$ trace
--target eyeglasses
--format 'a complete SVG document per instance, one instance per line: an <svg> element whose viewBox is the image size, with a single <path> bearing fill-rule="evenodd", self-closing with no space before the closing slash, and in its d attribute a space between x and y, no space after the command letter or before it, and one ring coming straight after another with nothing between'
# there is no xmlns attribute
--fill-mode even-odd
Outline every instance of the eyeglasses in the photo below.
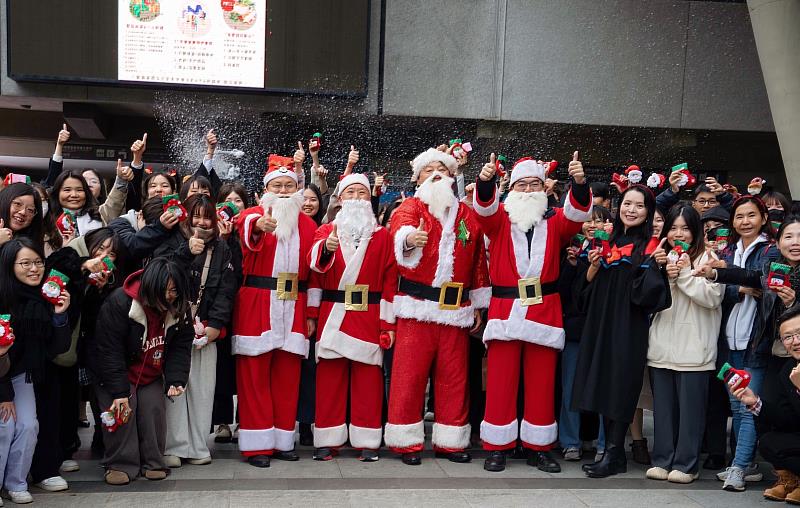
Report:
<svg viewBox="0 0 800 508"><path fill-rule="evenodd" d="M530 190L534 191L539 190L543 188L543 184L539 181L527 182L522 181L518 181L514 183L513 188L515 190L521 191Z"/></svg>
<svg viewBox="0 0 800 508"><path fill-rule="evenodd" d="M25 270L29 270L34 266L37 268L42 268L44 265L44 261L40 259L34 260L36 261L26 260L14 263L17 265L19 265Z"/></svg>
<svg viewBox="0 0 800 508"><path fill-rule="evenodd" d="M35 208L31 207L27 207L22 203L18 201L12 201L11 203L12 213L18 212L20 211L24 211L26 215L35 216L37 212Z"/></svg>
<svg viewBox="0 0 800 508"><path fill-rule="evenodd" d="M782 337L781 338L782 342L786 344L788 344L794 341L799 340L800 340L800 332Z"/></svg>
<svg viewBox="0 0 800 508"><path fill-rule="evenodd" d="M698 199L694 201L699 204L701 206L716 206L719 202L715 199Z"/></svg>

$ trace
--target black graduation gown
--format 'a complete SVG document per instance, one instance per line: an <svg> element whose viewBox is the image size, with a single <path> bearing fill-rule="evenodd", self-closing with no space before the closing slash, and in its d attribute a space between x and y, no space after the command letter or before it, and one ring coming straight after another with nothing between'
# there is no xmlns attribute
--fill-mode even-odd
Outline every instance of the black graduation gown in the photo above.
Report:
<svg viewBox="0 0 800 508"><path fill-rule="evenodd" d="M631 423L642 386L648 348L649 316L672 306L667 276L649 256L625 256L609 265L604 262L591 284L586 281L587 261L581 261L581 269L576 280L576 298L586 313L586 321L581 341L573 390L572 409L595 412L613 420ZM619 248L631 241L623 237L614 242ZM657 245L652 241L646 251L651 251Z"/></svg>

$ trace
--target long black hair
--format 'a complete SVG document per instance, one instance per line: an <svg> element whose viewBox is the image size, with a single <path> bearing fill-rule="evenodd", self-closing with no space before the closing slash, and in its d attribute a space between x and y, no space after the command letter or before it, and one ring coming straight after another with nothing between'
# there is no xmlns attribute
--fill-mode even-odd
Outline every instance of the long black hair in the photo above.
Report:
<svg viewBox="0 0 800 508"><path fill-rule="evenodd" d="M729 244L735 247L741 237L733 225L737 209L742 206L748 203L754 204L759 212L762 216L764 222L759 233L765 235L770 242L774 239L774 230L769 220L768 211L764 202L759 197L750 195L743 195L734 202L730 212L730 222L731 226L730 233L730 240Z"/></svg>
<svg viewBox="0 0 800 508"><path fill-rule="evenodd" d="M34 251L41 259L44 263L45 258L42 248L31 239L25 236L20 236L12 239L5 243L0 250L0 308L6 313L10 311L18 301L18 292L22 284L16 277L15 270L16 257L22 248L28 248ZM46 269L43 266L42 271Z"/></svg>
<svg viewBox="0 0 800 508"><path fill-rule="evenodd" d="M158 257L151 260L143 270L138 296L139 303L159 312L172 312L177 318L181 319L187 314L190 304L189 283L186 270L176 263L164 257ZM176 291L175 303L169 304L166 299L166 292L169 280L173 281Z"/></svg>
<svg viewBox="0 0 800 508"><path fill-rule="evenodd" d="M145 176L142 183L141 193L143 204L148 198L148 190L149 184L151 180L158 176L163 176L168 182L170 184L171 190L170 194L173 194L177 192L177 186L175 178L170 174L166 172L162 171L153 171Z"/></svg>
<svg viewBox="0 0 800 508"><path fill-rule="evenodd" d="M99 249L106 240L111 240L111 249L115 254L118 261L120 256L120 240L116 232L112 229L108 227L102 227L89 232L85 236L85 243L90 257L95 257L95 251Z"/></svg>
<svg viewBox="0 0 800 508"><path fill-rule="evenodd" d="M49 210L48 212L55 221L63 212L64 206L60 204L59 194L66 180L72 178L78 180L83 188L85 195L85 202L83 207L75 213L79 216L86 214L92 219L98 221L103 221L99 212L99 206L81 172L69 170L61 173L55 180L49 199Z"/></svg>
<svg viewBox="0 0 800 508"><path fill-rule="evenodd" d="M613 221L613 231L610 238L611 245L619 238L624 237L628 240L634 242L634 255L643 256L647 246L652 237L653 231L653 221L656 205L655 198L651 190L639 184L628 187L620 196L619 201L619 210ZM625 226L621 218L621 207L626 198L627 194L634 191L643 195L646 212L646 216L643 223L625 230Z"/></svg>
<svg viewBox="0 0 800 508"><path fill-rule="evenodd" d="M250 194L242 184L238 182L226 182L221 187L216 199L217 203L225 202L228 195L235 192L243 201L243 208L246 209L253 206L253 201Z"/></svg>
<svg viewBox="0 0 800 508"><path fill-rule="evenodd" d="M100 191L99 195L96 199L99 204L105 203L108 193L105 179L95 170L91 168L86 168L82 170L81 174L88 172L92 172L98 178L100 185Z"/></svg>
<svg viewBox="0 0 800 508"><path fill-rule="evenodd" d="M192 185L196 184L199 188L208 190L209 195L213 197L213 190L211 182L205 177L201 175L194 175L187 179L182 183L179 195L180 200L183 202L188 198L188 193Z"/></svg>
<svg viewBox="0 0 800 508"><path fill-rule="evenodd" d="M34 203L35 214L30 225L22 230L14 232L15 237L23 236L29 238L42 248L44 244L44 235L43 216L41 198L38 192L30 185L23 183L13 183L0 192L0 217L4 222L6 228L11 222L11 204L14 200L24 196L32 196Z"/></svg>
<svg viewBox="0 0 800 508"><path fill-rule="evenodd" d="M309 184L305 189L311 190L315 195L318 201L318 209L316 213L311 217L317 225L317 226L321 225L322 221L327 210L323 202L323 197L321 192L317 185L313 184Z"/></svg>
<svg viewBox="0 0 800 508"><path fill-rule="evenodd" d="M203 194L195 194L187 199L184 203L187 213L187 220L183 221L180 226L187 238L192 236L193 227L191 223L194 215L196 214L204 218L212 220L213 239L215 240L219 237L217 226L218 219L216 213L216 209L214 201L209 197Z"/></svg>
<svg viewBox="0 0 800 508"><path fill-rule="evenodd" d="M699 213L691 205L679 204L672 207L665 218L665 221L659 239L666 238L671 228L679 217L682 217L692 236L692 242L690 248L687 253L690 259L693 261L700 257L705 252L704 235Z"/></svg>

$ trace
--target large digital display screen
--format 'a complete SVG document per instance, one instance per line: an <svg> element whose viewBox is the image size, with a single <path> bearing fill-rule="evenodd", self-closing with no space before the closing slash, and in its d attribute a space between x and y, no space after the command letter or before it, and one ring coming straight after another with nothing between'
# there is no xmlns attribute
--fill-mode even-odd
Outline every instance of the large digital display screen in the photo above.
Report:
<svg viewBox="0 0 800 508"><path fill-rule="evenodd" d="M78 83L168 87L173 88L213 88L254 91L317 93L340 95L365 95L369 38L370 0L69 0L61 2L42 2L26 0L6 0L7 13L9 77L18 81Z"/></svg>

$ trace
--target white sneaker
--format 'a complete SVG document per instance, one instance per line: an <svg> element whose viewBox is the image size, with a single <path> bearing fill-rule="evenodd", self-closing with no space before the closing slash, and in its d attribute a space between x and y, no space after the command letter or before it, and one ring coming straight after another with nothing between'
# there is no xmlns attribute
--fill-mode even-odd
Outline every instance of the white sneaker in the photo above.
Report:
<svg viewBox="0 0 800 508"><path fill-rule="evenodd" d="M7 491L8 498L16 504L28 504L33 502L33 498L31 494L27 491Z"/></svg>
<svg viewBox="0 0 800 508"><path fill-rule="evenodd" d="M181 468L182 464L181 458L174 455L165 455L163 456L166 467L173 469L174 468Z"/></svg>
<svg viewBox="0 0 800 508"><path fill-rule="evenodd" d="M646 472L646 478L653 480L661 480L659 481L667 480L670 473L666 469L659 467L650 467Z"/></svg>
<svg viewBox="0 0 800 508"><path fill-rule="evenodd" d="M759 465L756 463L751 463L748 467L744 469L743 475L744 475L743 479L747 482L760 482L763 478L763 474L759 470ZM729 474L733 466L728 466L725 470L720 472L716 475L719 480L723 481L727 480Z"/></svg>
<svg viewBox="0 0 800 508"><path fill-rule="evenodd" d="M53 492L63 491L69 488L68 484L66 480L60 476L55 476L44 480L35 484L39 488L46 491Z"/></svg>
<svg viewBox="0 0 800 508"><path fill-rule="evenodd" d="M80 467L77 461L73 460L64 460L61 465L60 470L63 472L75 472L80 470Z"/></svg>
<svg viewBox="0 0 800 508"><path fill-rule="evenodd" d="M669 482L683 484L688 484L699 478L699 472L692 474L686 473L679 470L670 471L667 479Z"/></svg>
<svg viewBox="0 0 800 508"><path fill-rule="evenodd" d="M192 465L205 465L210 464L212 461L211 455L206 457L200 458L193 458L187 459L187 462Z"/></svg>

